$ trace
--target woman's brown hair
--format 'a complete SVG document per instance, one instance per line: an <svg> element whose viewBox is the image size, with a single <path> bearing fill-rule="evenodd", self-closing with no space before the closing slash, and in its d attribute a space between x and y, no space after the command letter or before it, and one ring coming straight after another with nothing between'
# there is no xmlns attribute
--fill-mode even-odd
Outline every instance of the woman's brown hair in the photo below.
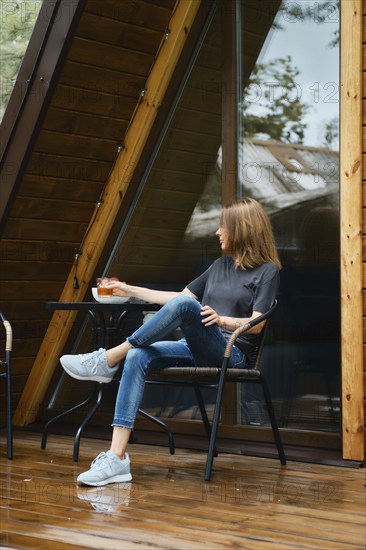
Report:
<svg viewBox="0 0 366 550"><path fill-rule="evenodd" d="M233 257L236 267L244 269L250 268L267 263L273 263L280 269L281 265L276 248L271 224L270 220L263 208L257 201L251 198L246 198L241 200L235 201L223 208L220 224L226 230L227 249Z"/></svg>

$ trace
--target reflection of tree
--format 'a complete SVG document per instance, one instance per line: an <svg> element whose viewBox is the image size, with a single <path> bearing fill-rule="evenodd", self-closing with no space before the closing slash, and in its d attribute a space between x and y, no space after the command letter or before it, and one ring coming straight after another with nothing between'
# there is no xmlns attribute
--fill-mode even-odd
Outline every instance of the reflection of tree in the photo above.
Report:
<svg viewBox="0 0 366 550"><path fill-rule="evenodd" d="M309 106L301 100L302 91L295 78L299 75L299 70L293 66L291 55L284 58L276 58L267 63L257 64L252 72L242 105L242 112L244 121L243 128L244 137L273 139L284 142L297 143L302 143L307 125L304 121L304 117L309 110Z"/></svg>
<svg viewBox="0 0 366 550"><path fill-rule="evenodd" d="M338 117L334 117L328 121L325 125L324 145L329 148L335 147L339 147L339 121Z"/></svg>
<svg viewBox="0 0 366 550"><path fill-rule="evenodd" d="M40 8L42 3L41 1L12 0L12 2L1 0L0 5L2 13L2 18L0 28L0 46L1 80L0 113L0 120L4 112L13 88L18 71L22 60Z"/></svg>
<svg viewBox="0 0 366 550"><path fill-rule="evenodd" d="M306 20L313 21L318 24L339 22L339 0L325 1L298 1L296 2L285 0L280 9L285 20L289 22L304 21ZM332 37L328 46L332 48L339 46L339 29L338 29L332 33ZM277 20L273 26L278 29L283 29L283 27Z"/></svg>

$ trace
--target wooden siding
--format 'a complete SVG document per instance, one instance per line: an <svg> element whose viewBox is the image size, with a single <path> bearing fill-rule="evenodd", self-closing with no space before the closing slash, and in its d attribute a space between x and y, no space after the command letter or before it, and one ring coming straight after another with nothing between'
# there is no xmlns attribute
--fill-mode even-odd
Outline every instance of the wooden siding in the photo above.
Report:
<svg viewBox="0 0 366 550"><path fill-rule="evenodd" d="M1 243L1 264L0 277L3 291L1 308L14 326L14 401L16 405L45 333L50 314L44 310L43 301L58 300L73 262L74 254L79 247L113 163L153 63L175 4L175 0L125 0L121 3L113 0L88 0L62 70L48 110L7 222Z"/></svg>
<svg viewBox="0 0 366 550"><path fill-rule="evenodd" d="M366 163L365 165L366 157L366 0L363 0L362 6L363 10L362 39L362 65L363 69L362 76L362 155L363 159L362 180L362 203L363 207L362 212L363 242L363 317L363 340L364 344L363 363L364 374L363 378L364 400L365 436L365 448L366 446Z"/></svg>

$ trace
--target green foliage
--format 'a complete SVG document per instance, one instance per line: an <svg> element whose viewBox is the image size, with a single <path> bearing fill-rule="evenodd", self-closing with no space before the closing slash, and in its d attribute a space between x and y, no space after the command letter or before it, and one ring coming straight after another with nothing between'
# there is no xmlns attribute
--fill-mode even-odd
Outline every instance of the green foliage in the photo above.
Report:
<svg viewBox="0 0 366 550"><path fill-rule="evenodd" d="M338 117L334 117L328 121L325 125L324 144L327 148L339 147L339 121Z"/></svg>
<svg viewBox="0 0 366 550"><path fill-rule="evenodd" d="M20 66L43 0L0 0L0 64L1 68L0 79L0 119L3 115L8 101L13 89Z"/></svg>
<svg viewBox="0 0 366 550"><path fill-rule="evenodd" d="M245 91L242 105L243 123L243 135L247 137L265 139L272 139L285 142L302 143L307 125L303 120L310 107L302 101L302 91L295 78L299 75L299 70L293 66L291 55L284 58L276 58L265 64L257 64L252 73L247 87Z"/></svg>

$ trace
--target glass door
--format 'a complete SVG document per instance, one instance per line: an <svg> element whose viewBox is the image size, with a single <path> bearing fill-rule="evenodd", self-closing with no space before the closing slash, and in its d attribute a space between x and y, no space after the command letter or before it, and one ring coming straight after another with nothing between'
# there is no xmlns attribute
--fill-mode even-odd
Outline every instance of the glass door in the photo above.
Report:
<svg viewBox="0 0 366 550"><path fill-rule="evenodd" d="M279 309L273 321L263 360L263 370L269 380L280 423L285 428L338 432L340 428L340 283L339 232L339 2L300 0L296 2L270 0L263 2L240 0L241 11L239 71L241 76L239 105L238 180L238 194L258 199L271 217L282 264ZM238 393L237 423L241 424L268 425L262 398L255 389Z"/></svg>

